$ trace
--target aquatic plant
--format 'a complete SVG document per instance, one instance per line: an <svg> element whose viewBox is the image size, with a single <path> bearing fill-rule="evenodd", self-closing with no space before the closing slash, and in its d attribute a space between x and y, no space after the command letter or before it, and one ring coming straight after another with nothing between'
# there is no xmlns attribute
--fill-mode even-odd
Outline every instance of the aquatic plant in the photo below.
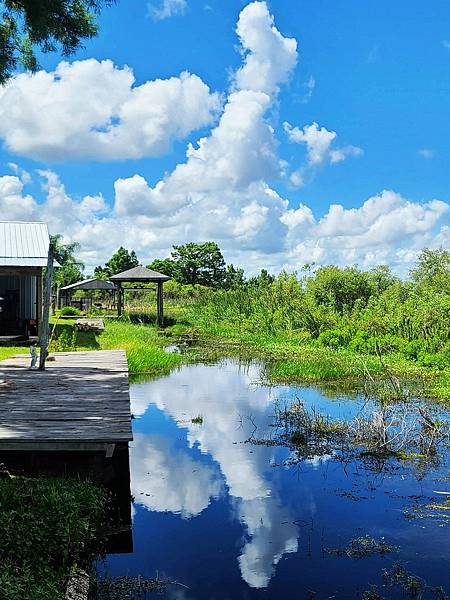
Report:
<svg viewBox="0 0 450 600"><path fill-rule="evenodd" d="M396 547L386 542L384 538L376 539L366 535L366 536L354 538L344 547L332 548L326 548L326 552L329 554L339 556L345 556L353 558L361 558L376 555L381 555L383 556L396 550Z"/></svg>
<svg viewBox="0 0 450 600"><path fill-rule="evenodd" d="M99 576L96 573L91 579L88 600L143 600L150 593L164 593L169 585L175 585L175 582L169 579L159 577L151 578L123 576L113 577L106 575Z"/></svg>

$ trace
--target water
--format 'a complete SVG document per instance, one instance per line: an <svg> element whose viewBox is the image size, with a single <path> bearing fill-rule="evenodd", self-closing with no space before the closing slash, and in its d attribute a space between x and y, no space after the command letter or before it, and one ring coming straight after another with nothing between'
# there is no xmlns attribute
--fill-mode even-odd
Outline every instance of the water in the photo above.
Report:
<svg viewBox="0 0 450 600"><path fill-rule="evenodd" d="M330 454L287 465L290 454L287 448L244 443L252 435L262 436L271 432L274 399L291 400L299 396L306 404L335 417L350 419L361 410L362 399L327 398L318 389L289 386L272 387L260 385L260 367L256 364L244 367L231 360L217 364L184 366L167 377L132 385L132 411L134 415L134 441L130 449L131 488L133 496L133 553L108 556L107 567L111 574L144 575L151 578L158 572L182 584L168 587L165 598L201 600L336 598L356 598L372 584L383 585L382 571L399 561L429 584L450 590L450 543L449 528L444 521L434 518L406 518L405 512L444 498L434 492L450 490L448 463L419 474L409 465L400 465L395 460L378 471L359 460L343 464ZM385 540L399 549L387 555L352 558L327 554L327 549L345 546L351 539L365 535ZM382 589L385 598L402 598L401 589ZM202 416L202 423L191 422L197 416ZM422 598L435 597L430 591Z"/></svg>

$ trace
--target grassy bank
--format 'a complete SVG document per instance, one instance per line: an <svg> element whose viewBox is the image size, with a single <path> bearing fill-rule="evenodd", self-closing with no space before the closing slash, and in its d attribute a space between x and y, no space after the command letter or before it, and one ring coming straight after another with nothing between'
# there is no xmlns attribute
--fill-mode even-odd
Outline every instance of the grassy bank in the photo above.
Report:
<svg viewBox="0 0 450 600"><path fill-rule="evenodd" d="M68 576L72 565L88 566L101 549L99 545L106 522L107 499L105 493L92 483L65 479L44 478L34 479L17 477L0 479L0 587L2 600L63 600Z"/></svg>
<svg viewBox="0 0 450 600"><path fill-rule="evenodd" d="M55 326L55 332L50 348L54 351L99 350L121 349L126 350L130 373L146 373L154 376L168 374L171 369L179 365L182 360L179 355L165 352L164 347L169 343L165 337L159 334L158 329L152 324L136 323L126 320L105 319L105 330L100 333L76 331L74 327L75 320L65 319L64 321L53 319Z"/></svg>
<svg viewBox="0 0 450 600"><path fill-rule="evenodd" d="M283 383L306 382L311 383L330 382L346 384L350 381L362 381L371 377L378 378L390 374L397 377L418 380L423 394L450 401L450 368L425 367L414 360L408 360L401 352L385 352L380 356L343 348L324 347L299 332L277 332L273 334L248 331L244 326L238 327L219 320L210 323L198 318L198 313L190 307L176 306L168 308L168 321L173 325L166 327L163 333L157 329L151 315L141 319L105 319L105 330L100 333L76 331L74 327L75 320L67 319L57 321L53 318L54 332L51 350L60 351L122 349L126 351L131 373L159 376L166 375L173 369L185 362L216 359L225 356L259 359L267 364L266 374L269 381ZM171 343L177 343L181 337L190 339L194 342L184 355L166 352L164 348ZM0 348L0 358L21 352L28 352L28 348Z"/></svg>

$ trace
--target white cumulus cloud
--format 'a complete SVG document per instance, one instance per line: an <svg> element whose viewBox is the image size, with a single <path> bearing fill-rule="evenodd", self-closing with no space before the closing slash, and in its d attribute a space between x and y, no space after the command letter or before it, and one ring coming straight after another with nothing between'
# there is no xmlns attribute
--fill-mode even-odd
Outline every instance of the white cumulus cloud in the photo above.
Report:
<svg viewBox="0 0 450 600"><path fill-rule="evenodd" d="M271 94L277 91L280 85L288 80L297 62L297 40L283 36L274 25L274 18L269 12L266 2L252 2L241 11L236 30L241 43L242 51L244 58L244 65L235 73L235 84L238 89L252 90Z"/></svg>
<svg viewBox="0 0 450 600"><path fill-rule="evenodd" d="M16 76L5 86L0 88L0 134L10 152L40 160L53 161L82 158L106 160L159 156L169 151L173 141L183 139L193 131L212 123L220 107L220 95L211 92L199 77L186 72L166 80L158 79L135 86L134 74L129 67L119 68L109 60L100 61L90 59L71 63L61 62L53 72L22 73Z"/></svg>
<svg viewBox="0 0 450 600"><path fill-rule="evenodd" d="M16 163L9 165L14 174L0 177L0 214L5 218L48 221L52 233L63 233L67 241L78 241L82 247L81 257L89 267L105 262L120 245L135 249L144 264L169 254L172 245L193 241L216 240L228 260L243 266L247 271L297 269L305 262L346 264L357 263L367 268L379 263L389 263L400 273L406 273L418 252L425 246L449 245L449 204L438 199L416 202L390 190L361 200L360 207L348 209L334 202L324 216L317 216L305 197L295 209L268 183L286 173L286 165L277 157L277 141L268 116L277 102L277 88L290 77L297 60L296 41L284 37L276 28L265 2L253 2L242 10L236 29L242 44L243 66L236 73L221 115L208 134L187 147L185 160L155 183L150 183L142 172L117 179L109 203L94 188L86 197L72 198L54 171L39 171L46 197L40 202L26 191L30 177ZM32 154L56 155L65 152L74 157L89 151L101 156L160 152L173 140L214 117L219 100L194 74L134 86L131 71L117 68L110 62L83 61L59 68L52 74L43 72L15 77L12 85L0 90L0 133L7 131L6 142ZM362 152L355 146L335 146L337 134L315 123L302 128L284 125L291 141L306 145L307 165L291 174L291 182L298 186L322 165L336 163ZM97 89L88 110L77 112L81 101L69 95L74 85L89 100L93 88ZM24 97L31 104L29 115L23 108ZM138 124L131 115L144 114L135 135ZM33 105L43 114L40 121Z"/></svg>

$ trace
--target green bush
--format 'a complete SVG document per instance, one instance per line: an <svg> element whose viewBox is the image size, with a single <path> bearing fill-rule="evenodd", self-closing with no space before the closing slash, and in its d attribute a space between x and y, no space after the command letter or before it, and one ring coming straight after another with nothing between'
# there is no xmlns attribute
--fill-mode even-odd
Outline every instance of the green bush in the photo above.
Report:
<svg viewBox="0 0 450 600"><path fill-rule="evenodd" d="M318 344L323 346L330 347L335 349L347 346L349 342L352 337L351 332L348 328L343 329L336 329L326 330L319 334L318 339Z"/></svg>
<svg viewBox="0 0 450 600"><path fill-rule="evenodd" d="M62 316L79 316L83 314L80 310L75 307L70 306L66 306L61 309L59 313Z"/></svg>

